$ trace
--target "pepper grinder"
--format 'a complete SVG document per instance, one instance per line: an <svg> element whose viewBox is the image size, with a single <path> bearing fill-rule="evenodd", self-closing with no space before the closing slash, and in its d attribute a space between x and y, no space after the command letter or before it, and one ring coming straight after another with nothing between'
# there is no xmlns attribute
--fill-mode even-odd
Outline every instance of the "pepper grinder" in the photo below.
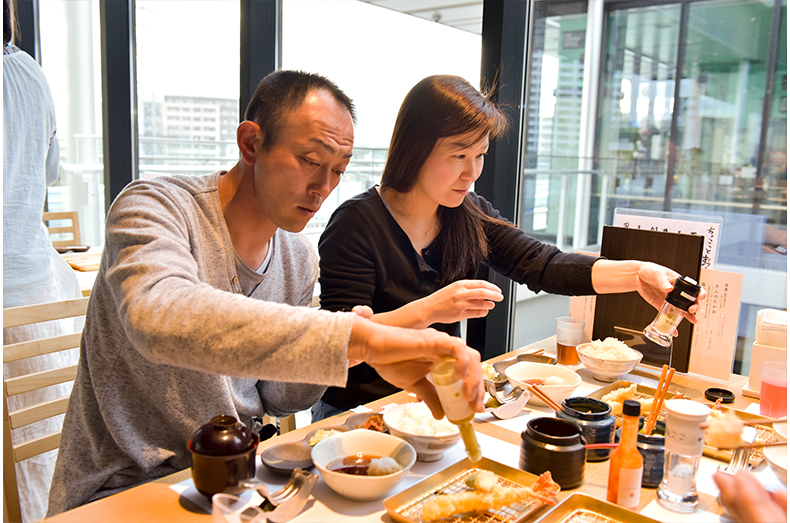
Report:
<svg viewBox="0 0 790 523"><path fill-rule="evenodd" d="M667 347L671 346L675 330L684 317L682 312L688 311L689 307L694 304L701 290L701 286L693 279L688 276L676 279L673 290L666 296L665 301L652 323L645 328L643 332L648 339L662 346Z"/></svg>

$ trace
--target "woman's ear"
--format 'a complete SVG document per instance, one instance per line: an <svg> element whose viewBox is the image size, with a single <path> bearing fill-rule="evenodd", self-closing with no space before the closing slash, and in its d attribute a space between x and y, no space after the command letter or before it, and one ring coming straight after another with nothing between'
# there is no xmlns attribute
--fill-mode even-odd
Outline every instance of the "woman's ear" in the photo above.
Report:
<svg viewBox="0 0 790 523"><path fill-rule="evenodd" d="M240 123L237 129L237 142L241 155L243 161L252 166L255 162L257 152L260 151L263 145L263 132L259 125L251 121L246 120Z"/></svg>

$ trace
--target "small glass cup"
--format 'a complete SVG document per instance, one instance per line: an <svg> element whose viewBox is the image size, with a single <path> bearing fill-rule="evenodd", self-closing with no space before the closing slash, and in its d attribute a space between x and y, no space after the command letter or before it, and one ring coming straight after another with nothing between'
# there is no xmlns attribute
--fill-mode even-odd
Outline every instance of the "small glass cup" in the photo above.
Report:
<svg viewBox="0 0 790 523"><path fill-rule="evenodd" d="M240 497L230 494L221 493L212 495L212 521L215 523L267 523L266 515L264 511L258 507L254 506L248 506L248 501Z"/></svg>
<svg viewBox="0 0 790 523"><path fill-rule="evenodd" d="M787 363L771 361L763 363L761 373L760 415L776 418L786 417L787 411Z"/></svg>
<svg viewBox="0 0 790 523"><path fill-rule="evenodd" d="M567 316L557 318L557 334L556 338L557 356L557 363L563 365L575 365L579 363L578 355L576 351L576 347L585 342L585 321L584 319Z"/></svg>

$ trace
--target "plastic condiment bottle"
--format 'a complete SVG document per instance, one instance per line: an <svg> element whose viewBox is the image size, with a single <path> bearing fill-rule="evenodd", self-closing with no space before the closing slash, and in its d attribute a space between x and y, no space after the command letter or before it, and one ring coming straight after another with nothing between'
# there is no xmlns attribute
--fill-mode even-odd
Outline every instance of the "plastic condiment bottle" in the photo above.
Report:
<svg viewBox="0 0 790 523"><path fill-rule="evenodd" d="M619 446L611 453L608 483L607 501L632 509L637 509L639 504L642 483L643 463L643 458L637 447L637 439L641 406L639 402L632 400L625 400L623 406L623 416L622 437Z"/></svg>
<svg viewBox="0 0 790 523"><path fill-rule="evenodd" d="M431 370L431 375L440 401L448 421L458 426L468 457L473 463L482 459L482 452L471 423L474 413L462 391L463 381L459 379L455 372L455 359L449 357L441 360L434 364Z"/></svg>
<svg viewBox="0 0 790 523"><path fill-rule="evenodd" d="M648 339L664 347L669 347L672 343L674 332L684 317L682 313L688 310L690 306L694 304L701 290L701 286L693 279L688 276L676 279L673 290L666 296L665 301L652 323L645 328L643 332Z"/></svg>

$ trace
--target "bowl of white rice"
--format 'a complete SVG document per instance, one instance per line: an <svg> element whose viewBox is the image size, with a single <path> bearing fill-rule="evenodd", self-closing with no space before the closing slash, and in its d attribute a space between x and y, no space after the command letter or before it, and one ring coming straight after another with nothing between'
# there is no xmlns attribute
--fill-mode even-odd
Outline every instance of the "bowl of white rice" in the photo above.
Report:
<svg viewBox="0 0 790 523"><path fill-rule="evenodd" d="M427 405L423 402L399 405L391 408L384 413L383 420L390 433L410 443L416 451L418 461L430 462L441 459L444 451L456 445L460 440L460 433L457 427L444 418L436 421Z"/></svg>
<svg viewBox="0 0 790 523"><path fill-rule="evenodd" d="M632 371L641 360L643 356L641 352L632 349L618 339L611 337L607 337L603 341L597 340L579 345L577 351L580 361L592 372L594 379L605 382L613 382L623 375Z"/></svg>

